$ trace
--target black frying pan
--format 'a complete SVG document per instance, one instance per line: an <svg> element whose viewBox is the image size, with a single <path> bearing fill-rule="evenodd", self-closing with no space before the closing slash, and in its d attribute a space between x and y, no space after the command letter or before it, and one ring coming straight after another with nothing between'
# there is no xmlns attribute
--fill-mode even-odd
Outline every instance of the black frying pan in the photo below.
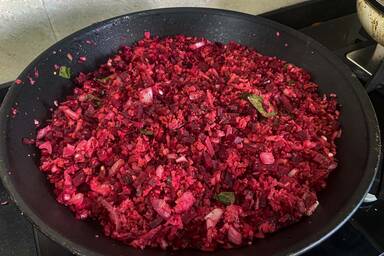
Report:
<svg viewBox="0 0 384 256"><path fill-rule="evenodd" d="M231 40L255 48L263 54L274 55L304 68L310 72L323 93L335 92L342 106L341 122L343 131L338 147L339 166L329 178L329 185L319 196L320 205L314 215L278 232L265 239L257 240L254 245L240 249L215 251L211 255L276 255L299 254L318 244L331 234L349 218L359 205L371 184L378 167L381 152L379 128L373 108L365 91L349 69L330 52L312 39L292 29L265 19L245 14L221 10L194 8L176 8L146 11L126 15L95 24L72 35L59 42L43 53L30 64L19 77L25 83L12 86L5 99L1 110L0 121L0 161L1 177L4 184L19 207L41 231L60 244L80 255L140 255L144 256L163 255L168 253L153 249L136 250L103 236L96 238L94 234L100 234L101 230L96 225L75 219L70 211L57 203L49 185L37 166L38 157L33 155L37 152L34 147L22 144L22 137L34 137L36 133L34 118L43 122L50 116L49 108L53 106L53 101L62 99L74 88L71 82L52 73L54 64L70 66L74 74L94 69L103 62L123 44L131 44L142 38L144 31L150 31L152 35L162 36L181 34L204 37L215 41L224 42ZM33 86L28 83L28 76L33 78L35 67L40 74ZM176 253L182 255L202 255L207 253L185 250ZM77 64L77 58L82 55L87 56L86 64ZM15 118L9 118L12 107L16 107L18 112ZM70 63L66 56L69 51L75 59ZM93 41L96 45L86 43L87 39Z"/></svg>

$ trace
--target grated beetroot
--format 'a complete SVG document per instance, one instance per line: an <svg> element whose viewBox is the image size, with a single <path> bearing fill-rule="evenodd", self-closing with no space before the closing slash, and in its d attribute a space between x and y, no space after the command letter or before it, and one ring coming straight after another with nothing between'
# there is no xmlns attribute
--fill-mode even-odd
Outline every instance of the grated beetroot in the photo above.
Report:
<svg viewBox="0 0 384 256"><path fill-rule="evenodd" d="M86 74L81 73L76 79L78 85L71 96L58 105L47 125L37 131L36 145L41 151L41 169L54 186L58 201L71 209L79 219L95 218L103 227L106 235L138 248L155 247L166 249L196 248L204 250L235 247L250 244L255 239L294 223L314 212L319 203L316 193L325 187L327 177L337 165L335 141L341 134L335 94L319 96L318 85L310 81L310 76L305 70L274 57L263 56L256 51L232 42L225 45L204 39L179 35L162 39L152 38L147 32L144 38L132 47L124 46L96 71Z"/></svg>

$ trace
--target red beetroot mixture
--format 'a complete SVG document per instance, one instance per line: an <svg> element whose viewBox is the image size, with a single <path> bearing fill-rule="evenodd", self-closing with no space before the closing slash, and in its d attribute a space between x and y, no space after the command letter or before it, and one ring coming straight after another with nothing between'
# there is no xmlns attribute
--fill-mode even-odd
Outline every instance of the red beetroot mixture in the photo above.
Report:
<svg viewBox="0 0 384 256"><path fill-rule="evenodd" d="M58 106L47 126L38 131L37 144L41 151L41 168L55 188L58 201L71 209L79 219L95 218L103 227L106 235L138 248L153 247L176 249L191 247L206 250L213 250L219 247L229 248L249 244L253 241L312 214L318 205L316 193L325 187L328 174L337 167L335 140L341 133L338 121L339 117L335 95L319 96L318 85L310 81L310 76L305 70L273 57L264 56L256 51L235 43L225 45L198 38L180 35L162 39L151 38L147 32L144 38L132 47L125 46L94 72L79 75L76 79L78 85L73 94Z"/></svg>

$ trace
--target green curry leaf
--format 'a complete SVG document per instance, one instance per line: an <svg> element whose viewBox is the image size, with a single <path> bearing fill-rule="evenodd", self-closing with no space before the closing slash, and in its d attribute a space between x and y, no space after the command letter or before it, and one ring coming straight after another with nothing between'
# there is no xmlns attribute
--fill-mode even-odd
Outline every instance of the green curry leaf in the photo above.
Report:
<svg viewBox="0 0 384 256"><path fill-rule="evenodd" d="M154 134L152 131L144 129L140 129L140 133L147 136L153 136Z"/></svg>
<svg viewBox="0 0 384 256"><path fill-rule="evenodd" d="M252 94L249 94L247 97L247 98L251 104L252 104L254 108L256 108L259 113L263 116L267 118L269 118L276 115L277 114L275 111L269 112L266 111L263 106L263 97L261 96L256 95Z"/></svg>
<svg viewBox="0 0 384 256"><path fill-rule="evenodd" d="M59 76L62 77L66 79L70 79L71 75L71 68L66 66L60 66L59 72Z"/></svg>
<svg viewBox="0 0 384 256"><path fill-rule="evenodd" d="M235 201L235 193L233 192L222 192L214 196L214 200L215 199L226 205L229 205L234 203Z"/></svg>

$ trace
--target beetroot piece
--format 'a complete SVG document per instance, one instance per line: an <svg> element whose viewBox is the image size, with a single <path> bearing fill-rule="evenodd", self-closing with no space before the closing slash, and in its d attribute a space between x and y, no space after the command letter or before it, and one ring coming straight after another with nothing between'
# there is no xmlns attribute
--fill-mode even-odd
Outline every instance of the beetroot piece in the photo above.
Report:
<svg viewBox="0 0 384 256"><path fill-rule="evenodd" d="M260 159L263 164L269 165L274 163L275 161L273 154L269 152L261 152L260 155Z"/></svg>
<svg viewBox="0 0 384 256"><path fill-rule="evenodd" d="M86 74L81 73L76 79L78 85L71 96L57 106L49 123L37 131L36 144L41 151L40 168L54 186L57 200L71 209L79 219L93 218L101 224L106 235L138 248L155 247L167 249L196 248L209 251L219 248L231 248L248 244L314 213L319 202L316 194L325 187L327 177L337 166L335 141L341 134L335 94L320 96L317 91L318 86L310 81L310 75L302 69L279 59L262 55L256 51L232 42L225 45L204 39L179 35L162 39L152 38L147 31L144 38L132 47L124 46L96 71Z"/></svg>

